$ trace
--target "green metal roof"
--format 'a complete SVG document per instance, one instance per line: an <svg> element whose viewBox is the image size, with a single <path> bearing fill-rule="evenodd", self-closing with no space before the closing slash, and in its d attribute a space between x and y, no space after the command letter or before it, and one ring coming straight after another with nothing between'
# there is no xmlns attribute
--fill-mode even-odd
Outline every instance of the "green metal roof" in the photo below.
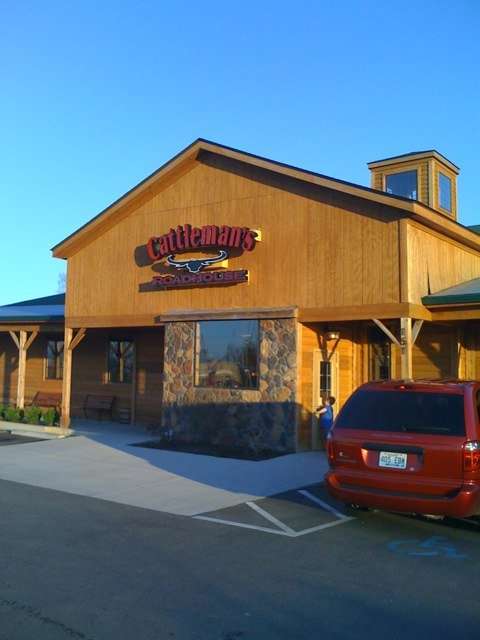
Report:
<svg viewBox="0 0 480 640"><path fill-rule="evenodd" d="M467 304L480 303L480 277L479 277L442 290L438 292L422 297L422 303L426 306L446 305L457 304Z"/></svg>

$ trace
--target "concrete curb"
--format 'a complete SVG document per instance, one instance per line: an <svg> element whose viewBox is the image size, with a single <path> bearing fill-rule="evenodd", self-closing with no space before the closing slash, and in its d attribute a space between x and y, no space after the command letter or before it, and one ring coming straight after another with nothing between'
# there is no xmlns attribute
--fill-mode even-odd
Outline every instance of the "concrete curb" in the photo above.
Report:
<svg viewBox="0 0 480 640"><path fill-rule="evenodd" d="M0 431L5 431L16 435L20 435L44 439L54 439L63 438L75 435L75 431L71 429L62 429L59 427L44 426L10 422L6 421L0 421Z"/></svg>

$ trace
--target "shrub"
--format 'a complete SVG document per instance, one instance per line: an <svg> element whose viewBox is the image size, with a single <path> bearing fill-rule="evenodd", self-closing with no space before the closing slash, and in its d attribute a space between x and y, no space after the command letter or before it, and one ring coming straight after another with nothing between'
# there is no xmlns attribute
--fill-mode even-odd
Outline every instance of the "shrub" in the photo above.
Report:
<svg viewBox="0 0 480 640"><path fill-rule="evenodd" d="M42 410L38 407L33 406L26 408L24 414L25 420L28 424L37 425L41 424Z"/></svg>
<svg viewBox="0 0 480 640"><path fill-rule="evenodd" d="M20 409L15 407L6 407L4 412L4 416L5 420L12 422L21 422L23 418L23 410Z"/></svg>
<svg viewBox="0 0 480 640"><path fill-rule="evenodd" d="M42 419L43 423L48 426L53 426L57 424L58 424L59 419L59 415L57 411L53 408L48 408L50 409L45 410L43 414Z"/></svg>

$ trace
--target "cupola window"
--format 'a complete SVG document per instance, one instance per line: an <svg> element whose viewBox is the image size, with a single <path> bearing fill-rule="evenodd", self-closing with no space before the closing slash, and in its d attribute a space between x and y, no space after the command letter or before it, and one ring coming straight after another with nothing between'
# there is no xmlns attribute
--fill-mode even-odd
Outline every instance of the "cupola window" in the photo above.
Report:
<svg viewBox="0 0 480 640"><path fill-rule="evenodd" d="M443 173L439 172L439 204L440 208L450 212L452 211L452 183L450 178Z"/></svg>
<svg viewBox="0 0 480 640"><path fill-rule="evenodd" d="M398 172L386 175L385 182L385 189L387 193L415 200L417 199L417 170L411 170L410 171Z"/></svg>

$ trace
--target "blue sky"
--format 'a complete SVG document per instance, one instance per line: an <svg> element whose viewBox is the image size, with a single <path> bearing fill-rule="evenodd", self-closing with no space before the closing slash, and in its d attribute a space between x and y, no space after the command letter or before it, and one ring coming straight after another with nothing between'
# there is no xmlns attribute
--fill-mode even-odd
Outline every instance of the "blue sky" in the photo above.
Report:
<svg viewBox="0 0 480 640"><path fill-rule="evenodd" d="M461 167L459 182L460 221L465 224L480 223L480 209L477 204L480 101L480 3L476 0L424 0L381 3L377 1L313 2L254 1L230 2L92 1L0 1L0 215L2 234L0 304L57 292L58 277L65 264L50 257L50 248L199 136L359 184L370 184L366 162L399 153L435 148Z"/></svg>

